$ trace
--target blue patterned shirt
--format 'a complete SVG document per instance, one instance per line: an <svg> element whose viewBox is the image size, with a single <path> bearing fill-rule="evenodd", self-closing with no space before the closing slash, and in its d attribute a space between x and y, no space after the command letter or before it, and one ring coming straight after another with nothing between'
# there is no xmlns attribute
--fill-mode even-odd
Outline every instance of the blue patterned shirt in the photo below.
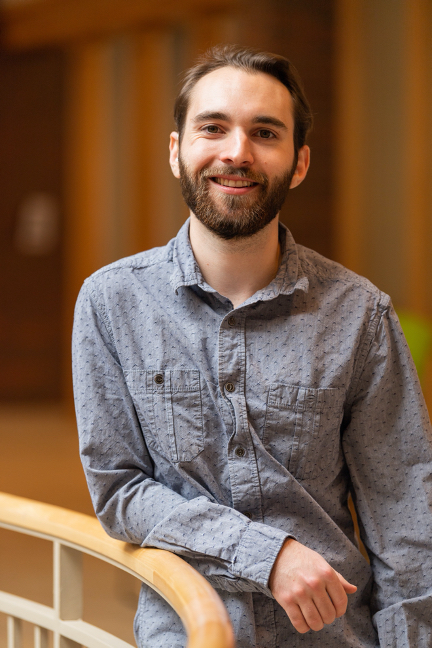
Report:
<svg viewBox="0 0 432 648"><path fill-rule="evenodd" d="M109 535L132 543L169 550L185 558L217 588L231 616L238 648L373 648L425 648L432 645L432 456L429 420L410 354L388 296L357 275L295 243L287 229L280 225L282 257L278 274L270 284L236 308L204 281L191 249L187 223L169 244L113 263L86 279L77 302L73 342L74 384L82 460L96 513ZM271 594L267 582L277 554L288 536L315 550L359 589L349 597L348 613L320 631L299 635ZM155 592L143 588L134 627L139 647L179 648L185 645L185 633L177 616ZM360 519L361 536L369 554L370 566L357 548L346 500L351 490Z"/></svg>

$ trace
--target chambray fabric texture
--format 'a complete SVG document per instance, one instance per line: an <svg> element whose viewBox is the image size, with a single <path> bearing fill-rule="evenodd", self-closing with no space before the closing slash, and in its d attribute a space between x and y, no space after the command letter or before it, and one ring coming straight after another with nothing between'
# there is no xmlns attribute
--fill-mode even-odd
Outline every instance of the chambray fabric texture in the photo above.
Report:
<svg viewBox="0 0 432 648"><path fill-rule="evenodd" d="M170 550L186 559L218 589L232 620L239 648L373 648L424 648L432 646L432 599L431 436L429 420L410 354L389 298L366 280L294 242L287 229L280 225L282 259L276 279L236 309L204 281L190 247L187 221L175 239L163 246L108 265L87 279L77 301L73 340L74 384L81 456L96 514L109 535L137 544ZM358 587L344 616L317 633L298 634L267 588L271 568L284 541L289 535L320 553L333 567ZM141 648L181 648L187 643L181 623L169 606L154 592L143 587L135 622L136 641ZM356 546L346 499L351 489L360 519L361 534L372 561L370 567Z"/></svg>

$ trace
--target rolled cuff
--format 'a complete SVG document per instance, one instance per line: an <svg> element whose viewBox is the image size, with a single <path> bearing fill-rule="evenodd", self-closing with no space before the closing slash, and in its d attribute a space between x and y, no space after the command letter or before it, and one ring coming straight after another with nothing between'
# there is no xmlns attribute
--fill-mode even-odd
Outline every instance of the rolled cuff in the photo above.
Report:
<svg viewBox="0 0 432 648"><path fill-rule="evenodd" d="M248 526L241 539L233 561L232 570L233 574L243 579L251 580L259 586L259 590L267 596L272 597L268 584L271 571L277 556L285 541L292 536L283 531L263 524L251 522Z"/></svg>

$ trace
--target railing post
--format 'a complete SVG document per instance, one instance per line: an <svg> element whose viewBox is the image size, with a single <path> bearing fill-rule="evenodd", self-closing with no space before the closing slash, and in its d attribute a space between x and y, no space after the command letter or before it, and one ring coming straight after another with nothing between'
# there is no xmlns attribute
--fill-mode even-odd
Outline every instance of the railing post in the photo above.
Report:
<svg viewBox="0 0 432 648"><path fill-rule="evenodd" d="M48 648L48 633L47 629L35 625L34 630L34 648Z"/></svg>
<svg viewBox="0 0 432 648"><path fill-rule="evenodd" d="M21 648L22 642L22 624L21 619L16 618L8 615L7 620L7 648Z"/></svg>
<svg viewBox="0 0 432 648"><path fill-rule="evenodd" d="M82 618L83 607L82 586L82 553L76 550L61 544L59 541L54 542L54 609L59 620L77 620ZM54 635L54 648L78 648L79 644L56 633Z"/></svg>

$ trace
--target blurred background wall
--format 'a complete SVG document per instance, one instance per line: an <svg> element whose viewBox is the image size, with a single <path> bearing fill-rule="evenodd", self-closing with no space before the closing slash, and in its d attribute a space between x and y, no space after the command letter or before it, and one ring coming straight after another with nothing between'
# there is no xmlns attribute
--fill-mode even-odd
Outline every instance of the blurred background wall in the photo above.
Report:
<svg viewBox="0 0 432 648"><path fill-rule="evenodd" d="M432 51L432 0L163 0L3 0L0 18L0 400L47 400L71 402L70 337L74 302L83 279L99 267L125 255L168 242L188 216L168 163L168 136L173 127L172 108L182 71L206 48L219 42L234 42L274 51L289 57L298 68L315 114L315 128L311 135L312 165L306 182L290 194L281 216L298 241L368 277L391 296L397 308L428 318L432 313L431 251Z"/></svg>

